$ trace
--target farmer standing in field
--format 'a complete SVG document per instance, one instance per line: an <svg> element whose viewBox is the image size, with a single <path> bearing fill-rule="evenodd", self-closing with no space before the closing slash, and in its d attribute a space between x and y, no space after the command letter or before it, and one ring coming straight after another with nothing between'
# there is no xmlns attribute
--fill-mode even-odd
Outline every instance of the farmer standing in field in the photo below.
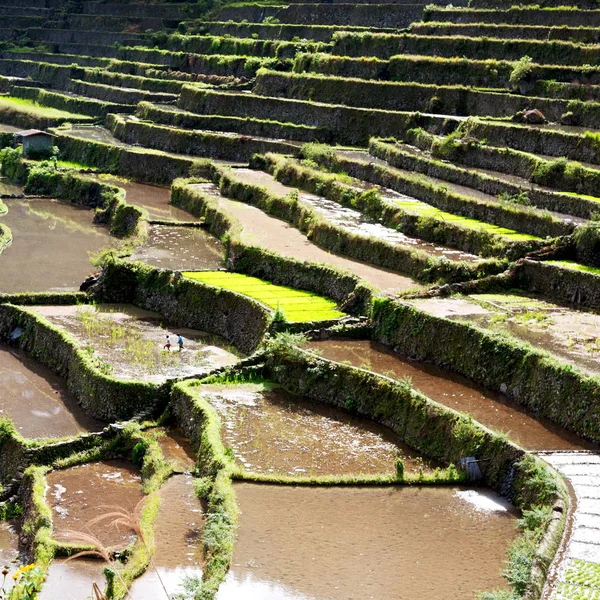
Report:
<svg viewBox="0 0 600 600"><path fill-rule="evenodd" d="M180 353L183 349L184 345L184 340L180 333L179 335L178 333L178 338L177 342L179 347L179 351Z"/></svg>
<svg viewBox="0 0 600 600"><path fill-rule="evenodd" d="M166 342L164 346L164 350L165 349L170 352L171 344L170 340L170 336L168 334L166 337Z"/></svg>

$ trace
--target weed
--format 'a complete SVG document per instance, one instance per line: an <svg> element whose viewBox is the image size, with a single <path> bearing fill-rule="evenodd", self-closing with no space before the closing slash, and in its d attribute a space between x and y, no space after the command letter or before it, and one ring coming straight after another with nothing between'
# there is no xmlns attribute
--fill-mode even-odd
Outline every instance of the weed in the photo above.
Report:
<svg viewBox="0 0 600 600"><path fill-rule="evenodd" d="M512 86L515 87L517 86L528 77L532 70L532 59L528 56L524 56L515 63L512 71L509 77L509 81Z"/></svg>

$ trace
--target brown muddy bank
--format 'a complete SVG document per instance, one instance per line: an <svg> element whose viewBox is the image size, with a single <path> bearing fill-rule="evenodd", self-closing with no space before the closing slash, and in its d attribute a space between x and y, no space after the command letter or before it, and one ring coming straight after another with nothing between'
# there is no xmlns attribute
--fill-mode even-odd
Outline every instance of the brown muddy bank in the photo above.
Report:
<svg viewBox="0 0 600 600"><path fill-rule="evenodd" d="M268 215L256 207L228 199L220 195L217 187L212 184L197 184L189 186L216 198L223 209L237 219L243 224L242 237L246 242L295 259L325 264L348 271L383 292L400 292L408 290L417 290L423 287L417 281L393 271L331 253L310 241L307 236L284 221Z"/></svg>
<svg viewBox="0 0 600 600"><path fill-rule="evenodd" d="M131 464L122 460L111 460L87 464L50 472L46 478L46 501L52 510L53 530L53 537L59 541L67 542L73 540L73 531L90 534L97 538L103 546L123 549L135 539L135 532L126 526L113 524L114 519L109 519L89 526L90 520L112 512L117 507L132 512L143 497L140 487L141 477Z"/></svg>
<svg viewBox="0 0 600 600"><path fill-rule="evenodd" d="M12 230L13 242L0 254L0 293L6 293L77 290L82 282L94 269L89 260L89 254L118 245L116 239L110 236L107 228L93 223L94 211L52 200L27 200L5 199L8 211L0 220Z"/></svg>
<svg viewBox="0 0 600 600"><path fill-rule="evenodd" d="M73 436L83 432L100 431L104 424L89 416L81 409L74 395L69 392L65 381L21 350L0 344L0 416L4 416L12 419L19 434L26 438L44 438Z"/></svg>
<svg viewBox="0 0 600 600"><path fill-rule="evenodd" d="M158 225L150 225L147 238L143 244L137 247L131 256L130 260L140 261L154 267L180 271L218 270L224 266L222 244L205 230L194 227L181 227Z"/></svg>
<svg viewBox="0 0 600 600"><path fill-rule="evenodd" d="M337 408L310 402L292 395L272 384L241 384L237 385L205 385L197 389L216 410L222 421L221 434L224 445L232 449L238 464L249 472L284 475L309 476L391 474L395 472L395 461L399 457L404 460L406 473L430 470L430 465L398 440L394 434L386 428Z"/></svg>
<svg viewBox="0 0 600 600"><path fill-rule="evenodd" d="M510 439L527 450L551 450L586 449L593 447L575 434L554 424L548 420L536 416L502 394L491 392L458 375L443 370L433 365L412 361L398 354L381 344L365 340L348 340L311 341L305 348L317 352L324 358L338 362L348 361L354 366L362 368L397 379L410 378L413 387L433 400L458 411L469 413L473 418L492 430L506 433Z"/></svg>
<svg viewBox="0 0 600 600"><path fill-rule="evenodd" d="M165 460L172 462L178 472L189 472L193 470L196 462L196 456L189 439L185 437L182 430L172 427L148 430L148 432L156 436L157 442L164 456Z"/></svg>
<svg viewBox="0 0 600 600"><path fill-rule="evenodd" d="M516 534L514 510L498 496L488 491L446 487L325 488L283 487L240 483L234 485L240 509L240 526L231 569L217 596L218 600L342 600L372 598L401 598L405 600L438 600L442 598L472 598L476 591L507 587L501 576L507 549Z"/></svg>
<svg viewBox="0 0 600 600"><path fill-rule="evenodd" d="M203 551L201 537L203 522L203 514L202 505L195 495L193 479L190 475L175 475L164 484L159 492L161 504L157 518L154 523L155 551L152 564L148 569L132 586L129 597L133 600L144 600L161 597L162 583L165 587L169 595L181 592L181 584L186 577L202 577Z"/></svg>
<svg viewBox="0 0 600 600"><path fill-rule="evenodd" d="M90 306L40 306L31 308L54 324L63 328L105 363L107 369L113 376L124 379L141 379L152 382L160 382L166 379L200 375L217 368L234 364L239 360L238 353L221 338L199 331L180 327L176 329L167 327L160 315L129 305L106 304ZM177 345L177 333L184 337L184 349L180 352ZM168 334L172 348L168 352L164 347Z"/></svg>

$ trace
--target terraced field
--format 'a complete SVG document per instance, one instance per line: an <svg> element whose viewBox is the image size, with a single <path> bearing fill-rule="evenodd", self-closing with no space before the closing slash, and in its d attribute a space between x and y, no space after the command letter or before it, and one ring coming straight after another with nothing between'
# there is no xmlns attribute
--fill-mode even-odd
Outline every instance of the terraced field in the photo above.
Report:
<svg viewBox="0 0 600 600"><path fill-rule="evenodd" d="M125 598L344 600L350 597L425 599L546 600L600 597L600 10L594 0L527 2L472 0L445 6L414 0L257 0L253 2L157 0L0 0L0 386L4 392L0 421L0 555L9 566L0 593L10 599ZM18 145L14 133L34 128L51 134L31 150Z"/></svg>

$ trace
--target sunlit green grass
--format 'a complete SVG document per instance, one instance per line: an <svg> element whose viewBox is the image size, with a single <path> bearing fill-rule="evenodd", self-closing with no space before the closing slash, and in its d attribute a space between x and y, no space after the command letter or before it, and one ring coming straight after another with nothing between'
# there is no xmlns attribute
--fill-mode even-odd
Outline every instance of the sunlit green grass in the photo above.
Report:
<svg viewBox="0 0 600 600"><path fill-rule="evenodd" d="M340 318L346 315L338 310L334 301L312 293L274 284L252 277L237 273L218 271L220 272L183 272L184 276L197 281L243 294L261 302L273 309L282 312L286 319L291 322L299 322L322 321Z"/></svg>
<svg viewBox="0 0 600 600"><path fill-rule="evenodd" d="M10 97L0 97L0 109L5 108L11 108L17 111L43 117L62 119L76 121L90 121L94 119L90 116L67 112L50 107L41 105L31 100L22 98Z"/></svg>
<svg viewBox="0 0 600 600"><path fill-rule="evenodd" d="M586 272L591 273L596 275L600 275L600 268L593 267L585 265L572 261L544 261L544 264L548 264L568 269Z"/></svg>

